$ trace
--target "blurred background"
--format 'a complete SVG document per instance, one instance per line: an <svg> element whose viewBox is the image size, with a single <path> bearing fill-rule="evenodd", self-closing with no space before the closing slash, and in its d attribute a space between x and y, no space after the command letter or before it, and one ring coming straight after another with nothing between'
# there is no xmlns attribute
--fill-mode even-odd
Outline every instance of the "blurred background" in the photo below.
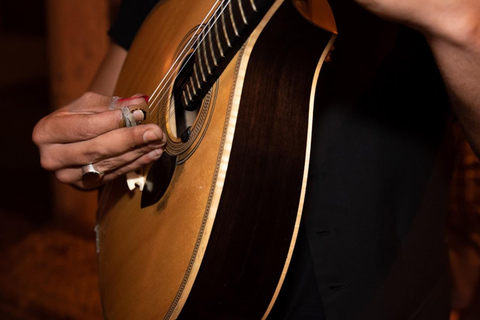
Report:
<svg viewBox="0 0 480 320"><path fill-rule="evenodd" d="M96 192L84 193L56 183L49 174L40 168L38 151L31 141L32 128L41 117L74 99L86 90L107 49L109 41L106 33L112 17L118 9L119 0L24 0L20 1L0 0L0 99L4 117L0 127L2 156L0 160L1 171L4 178L0 207L0 319L103 319L99 300L94 233L96 198Z"/></svg>
<svg viewBox="0 0 480 320"><path fill-rule="evenodd" d="M95 223L96 192L81 192L59 184L46 172L40 168L38 152L30 137L34 125L44 115L76 98L86 90L108 46L107 30L111 20L118 10L120 0L0 0L0 101L4 117L0 127L0 148L3 152L0 163L3 178L0 208L0 319L10 320L33 319L102 319L98 288L94 227ZM454 286L454 294L452 319L480 320L480 165L458 130L459 142L458 160L453 180L448 227Z"/></svg>

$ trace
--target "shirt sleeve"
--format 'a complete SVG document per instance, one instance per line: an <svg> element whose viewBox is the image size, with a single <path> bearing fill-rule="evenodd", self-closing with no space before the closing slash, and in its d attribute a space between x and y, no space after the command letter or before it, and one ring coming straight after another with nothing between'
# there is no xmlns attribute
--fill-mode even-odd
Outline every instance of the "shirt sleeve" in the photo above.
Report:
<svg viewBox="0 0 480 320"><path fill-rule="evenodd" d="M160 0L123 0L118 15L115 19L108 33L113 42L114 42L129 51L129 49L141 25L152 9Z"/></svg>

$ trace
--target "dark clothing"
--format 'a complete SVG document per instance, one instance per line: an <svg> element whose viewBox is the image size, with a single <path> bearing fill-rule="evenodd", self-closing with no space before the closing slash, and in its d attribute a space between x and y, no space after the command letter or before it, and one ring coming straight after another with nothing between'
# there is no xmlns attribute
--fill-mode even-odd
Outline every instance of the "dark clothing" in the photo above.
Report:
<svg viewBox="0 0 480 320"><path fill-rule="evenodd" d="M450 116L449 104L443 83L426 42L421 35L407 28L377 18L349 0L331 1L339 32L331 62L322 67L315 110L311 163L303 218L298 241L284 285L269 319L386 320L426 319L437 320L448 319L450 299L448 259L445 246L445 221L451 150L447 129ZM113 40L127 49L138 25L155 1L125 1L119 18L110 31Z"/></svg>
<svg viewBox="0 0 480 320"><path fill-rule="evenodd" d="M152 9L160 0L141 0L135 1L127 0L122 2L119 13L109 31L109 36L119 45L128 50L130 47L138 30L146 17Z"/></svg>
<svg viewBox="0 0 480 320"><path fill-rule="evenodd" d="M418 33L375 17L359 8L352 1L331 1L336 18L339 32L331 62L321 71L321 80L315 114L311 164L302 226L307 238L319 291L327 320L348 319L447 319L450 300L448 262L445 245L445 220L450 170L450 148L446 128L449 117L449 104L442 81L425 40ZM299 268L296 264L304 262L295 258L292 266Z"/></svg>

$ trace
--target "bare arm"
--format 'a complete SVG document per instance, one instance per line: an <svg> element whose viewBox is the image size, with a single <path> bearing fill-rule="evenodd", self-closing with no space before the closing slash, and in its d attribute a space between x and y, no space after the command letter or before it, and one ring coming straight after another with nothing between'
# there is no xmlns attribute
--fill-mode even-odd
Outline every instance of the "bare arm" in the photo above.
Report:
<svg viewBox="0 0 480 320"><path fill-rule="evenodd" d="M471 33L470 39L465 39L463 43L457 43L440 38L430 37L429 41L450 93L456 113L463 127L472 148L472 149L480 159L480 43L480 29ZM477 19L480 20L480 15Z"/></svg>
<svg viewBox="0 0 480 320"><path fill-rule="evenodd" d="M76 100L40 120L33 130L32 138L40 150L41 163L44 168L54 172L59 181L84 189L91 189L128 172L135 170L159 158L163 152L166 138L162 131L157 125L151 124L126 127L120 108L128 106L137 121L143 120L145 114L138 109L146 110L146 98L140 95L118 100L111 100L116 81L126 56L126 51L117 45L112 45L101 66L91 87L91 92L86 93ZM82 172L81 167L90 163L94 165L97 170L105 173L102 180L94 183L88 183L82 180Z"/></svg>
<svg viewBox="0 0 480 320"><path fill-rule="evenodd" d="M473 149L480 158L480 0L405 0L401 1L395 0L355 0L359 3L377 15L403 23L417 29L424 34L429 43L452 99L457 115L463 126Z"/></svg>
<svg viewBox="0 0 480 320"><path fill-rule="evenodd" d="M105 95L112 96L113 94L117 79L120 73L122 67L127 55L127 51L121 47L113 43L112 43L110 48L108 52L103 60L101 65L90 87L90 91L100 94Z"/></svg>

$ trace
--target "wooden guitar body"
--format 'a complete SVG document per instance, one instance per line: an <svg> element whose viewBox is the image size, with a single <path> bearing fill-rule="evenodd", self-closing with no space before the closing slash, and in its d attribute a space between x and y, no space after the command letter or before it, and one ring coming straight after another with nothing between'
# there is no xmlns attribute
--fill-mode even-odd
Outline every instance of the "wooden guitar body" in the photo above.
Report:
<svg viewBox="0 0 480 320"><path fill-rule="evenodd" d="M130 51L116 89L116 95L127 96L137 93L152 94L148 121L158 123L169 136L166 161L174 161L169 174L156 176L144 187L148 190L128 190L125 179L121 178L106 185L100 199L97 236L101 297L106 319L261 319L267 316L281 287L293 249L301 215L306 184L316 80L322 63L334 38L331 13L323 1L275 1L239 51L222 72L199 108L188 141L182 140L170 120L172 100L173 80L159 87L167 93L158 95L157 85L165 79L182 56L182 50L194 36L194 32L217 2L210 0L166 0L160 2L144 23ZM157 183L165 186L166 190L153 200L141 199ZM162 172L162 162L157 165L154 169ZM327 31L316 26L324 22Z"/></svg>

